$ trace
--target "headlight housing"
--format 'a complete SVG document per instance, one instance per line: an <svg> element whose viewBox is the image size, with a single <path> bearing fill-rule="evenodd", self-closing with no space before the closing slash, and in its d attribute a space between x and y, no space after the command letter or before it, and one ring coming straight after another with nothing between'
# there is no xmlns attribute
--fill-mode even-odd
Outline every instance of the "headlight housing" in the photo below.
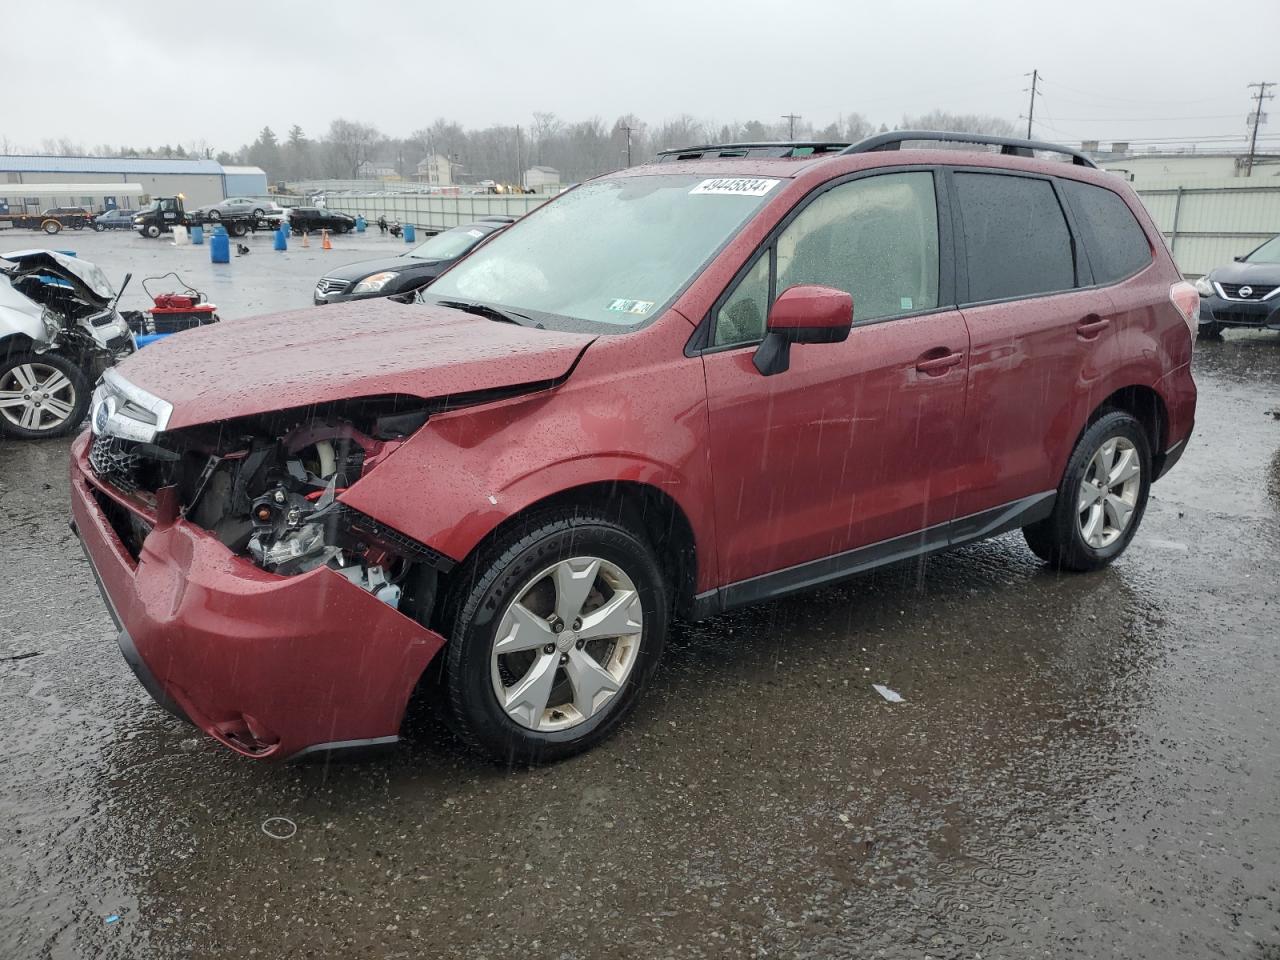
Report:
<svg viewBox="0 0 1280 960"><path fill-rule="evenodd" d="M353 289L352 294L375 293L380 291L392 280L399 275L397 271L384 271L367 277L359 282Z"/></svg>
<svg viewBox="0 0 1280 960"><path fill-rule="evenodd" d="M46 336L47 340L51 342L56 339L63 329L63 325L61 316L47 308L42 308L41 320Z"/></svg>
<svg viewBox="0 0 1280 960"><path fill-rule="evenodd" d="M1194 286L1198 294L1203 297L1213 296L1216 292L1207 276L1203 276L1194 281Z"/></svg>

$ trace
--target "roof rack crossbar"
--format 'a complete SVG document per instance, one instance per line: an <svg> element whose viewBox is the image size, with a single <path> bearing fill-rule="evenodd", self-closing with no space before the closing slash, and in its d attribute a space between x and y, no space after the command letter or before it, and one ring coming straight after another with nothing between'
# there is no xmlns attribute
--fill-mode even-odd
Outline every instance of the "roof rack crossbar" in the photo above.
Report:
<svg viewBox="0 0 1280 960"><path fill-rule="evenodd" d="M1040 141L991 135L943 131L905 130L880 134L853 144L841 151L841 155L881 151L899 150L904 142L915 141L953 142L999 146L1001 154L1029 157L1034 156L1035 151L1058 153L1069 156L1074 164L1097 169L1095 162L1079 151L1056 144Z"/></svg>

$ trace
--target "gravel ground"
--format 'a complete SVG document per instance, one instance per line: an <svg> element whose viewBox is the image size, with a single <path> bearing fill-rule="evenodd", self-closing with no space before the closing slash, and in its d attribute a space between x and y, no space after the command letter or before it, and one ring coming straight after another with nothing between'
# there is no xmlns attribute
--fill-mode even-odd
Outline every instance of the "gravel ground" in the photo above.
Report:
<svg viewBox="0 0 1280 960"><path fill-rule="evenodd" d="M0 957L338 957L1021 957L1280 958L1280 647L1280 336L1234 335L1198 349L1199 426L1184 460L1156 487L1139 537L1117 565L1093 576L1051 575L1014 535L678 630L647 698L617 736L592 753L544 770L505 770L467 757L425 710L395 752L358 763L272 766L243 761L154 707L118 655L111 624L67 523L66 442L0 446L0 663ZM268 237L252 240L253 254L214 269L206 252L126 235L79 235L58 240L118 276L180 270L234 321L307 302L324 266L404 248L380 237L338 238L338 250L271 253ZM295 836L272 840L261 826L274 815L296 822ZM870 688L882 681L906 697L891 706ZM41 238L0 237L0 249L39 244Z"/></svg>

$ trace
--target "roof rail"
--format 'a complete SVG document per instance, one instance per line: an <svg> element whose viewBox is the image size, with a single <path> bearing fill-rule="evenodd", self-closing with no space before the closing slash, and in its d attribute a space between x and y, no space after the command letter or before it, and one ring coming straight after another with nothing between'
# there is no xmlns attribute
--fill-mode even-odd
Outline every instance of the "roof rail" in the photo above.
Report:
<svg viewBox="0 0 1280 960"><path fill-rule="evenodd" d="M1000 154L1028 157L1034 157L1034 151L1059 153L1070 157L1074 164L1097 169L1093 160L1077 150L1051 143L1026 139L981 134L941 131L905 130L880 134L851 145L840 152L844 154L899 150L904 142L917 141L956 142L1000 146Z"/></svg>
<svg viewBox="0 0 1280 960"><path fill-rule="evenodd" d="M844 152L849 145L848 141L764 141L701 145L659 151L656 158L658 163L701 159L750 157L757 158L790 158L818 155L828 155Z"/></svg>

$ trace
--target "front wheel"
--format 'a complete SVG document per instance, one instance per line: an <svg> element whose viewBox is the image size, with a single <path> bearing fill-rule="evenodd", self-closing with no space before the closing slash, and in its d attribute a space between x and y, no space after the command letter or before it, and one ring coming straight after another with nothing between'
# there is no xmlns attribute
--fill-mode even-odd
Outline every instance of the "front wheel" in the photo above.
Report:
<svg viewBox="0 0 1280 960"><path fill-rule="evenodd" d="M155 224L150 224L145 227L145 236L154 239L159 237L161 233L160 227Z"/></svg>
<svg viewBox="0 0 1280 960"><path fill-rule="evenodd" d="M221 220L221 214L217 209L208 211L207 215L207 219L211 221L217 221Z"/></svg>
<svg viewBox="0 0 1280 960"><path fill-rule="evenodd" d="M106 226L103 224L95 222L93 226L94 231L100 233L106 231Z"/></svg>
<svg viewBox="0 0 1280 960"><path fill-rule="evenodd" d="M84 418L90 399L90 389L84 373L68 359L54 352L41 355L15 354L0 360L0 435L16 439L42 439L64 436L75 430Z"/></svg>
<svg viewBox="0 0 1280 960"><path fill-rule="evenodd" d="M463 587L451 601L452 625L443 674L456 731L470 747L508 764L554 761L590 748L610 734L634 704L657 665L665 639L669 607L666 582L645 538L601 514L582 511L546 513L532 518L487 548L482 548L454 581Z"/></svg>
<svg viewBox="0 0 1280 960"><path fill-rule="evenodd" d="M1145 511L1152 473L1150 443L1143 426L1127 412L1111 411L1098 418L1086 429L1071 456L1059 488L1052 515L1023 529L1024 535L1034 554L1058 570L1089 571L1104 568L1123 552L1135 534Z"/></svg>
<svg viewBox="0 0 1280 960"><path fill-rule="evenodd" d="M42 225L43 231L48 235L53 235L59 233L62 228L61 222L54 220L47 220Z"/></svg>

